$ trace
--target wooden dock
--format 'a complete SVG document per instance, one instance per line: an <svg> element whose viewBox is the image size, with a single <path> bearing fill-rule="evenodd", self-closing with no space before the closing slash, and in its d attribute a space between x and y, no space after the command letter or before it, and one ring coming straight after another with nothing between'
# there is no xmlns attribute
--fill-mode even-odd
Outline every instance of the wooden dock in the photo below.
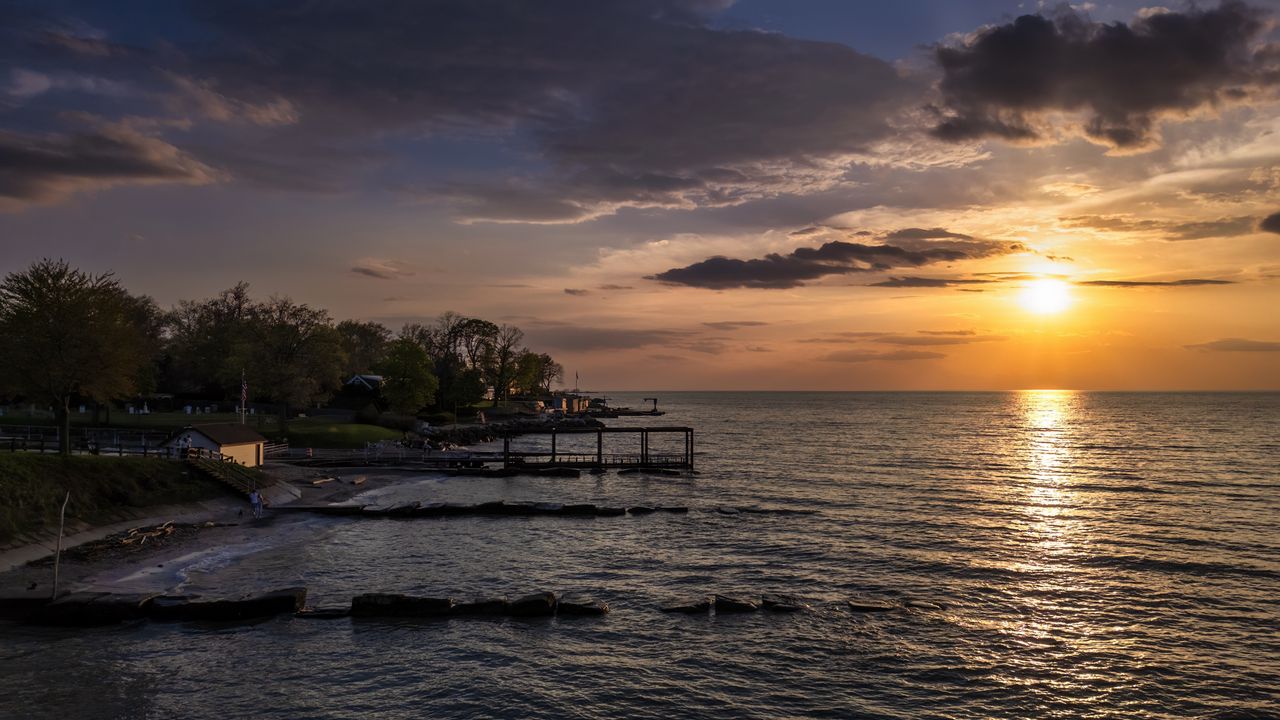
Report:
<svg viewBox="0 0 1280 720"><path fill-rule="evenodd" d="M268 454L268 460L282 460L294 463L324 466L376 465L391 463L433 469L481 469L517 471L524 469L535 471L557 468L602 469L641 469L692 470L694 465L694 429L689 427L549 427L541 431L527 431L503 437L501 451L435 451L395 446L347 450L289 448ZM550 435L550 449L524 452L513 447L513 438L530 435ZM606 452L605 436L631 436L635 443L624 452ZM593 451L582 452L580 441L574 450L565 449L560 442L566 436L584 437L596 436ZM677 452L653 448L653 442L679 435L681 441Z"/></svg>

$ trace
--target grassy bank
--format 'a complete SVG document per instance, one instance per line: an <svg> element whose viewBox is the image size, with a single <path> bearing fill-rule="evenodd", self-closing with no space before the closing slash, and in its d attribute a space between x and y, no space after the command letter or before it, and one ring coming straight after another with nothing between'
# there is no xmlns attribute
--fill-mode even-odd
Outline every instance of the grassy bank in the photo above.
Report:
<svg viewBox="0 0 1280 720"><path fill-rule="evenodd" d="M198 474L189 474L182 463L153 459L75 456L67 458L58 456L3 452L0 456L0 543L6 543L23 534L49 527L56 528L60 506L68 490L72 493L67 508L67 524L79 521L95 524L111 521L123 510L150 506L180 503L218 497L230 492L227 488Z"/></svg>
<svg viewBox="0 0 1280 720"><path fill-rule="evenodd" d="M289 422L288 431L284 433L275 432L274 428L263 433L274 441L286 436L291 448L361 448L368 442L376 442L386 440L397 440L403 437L403 432L375 425L355 423L338 423L322 418L299 418Z"/></svg>

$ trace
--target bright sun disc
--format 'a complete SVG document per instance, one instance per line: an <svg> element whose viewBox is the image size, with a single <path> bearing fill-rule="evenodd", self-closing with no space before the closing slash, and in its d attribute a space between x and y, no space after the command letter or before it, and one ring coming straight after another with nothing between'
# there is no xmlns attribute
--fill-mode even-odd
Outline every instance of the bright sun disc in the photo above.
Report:
<svg viewBox="0 0 1280 720"><path fill-rule="evenodd" d="M1067 283L1060 280L1050 279L1038 279L1028 283L1020 296L1020 302L1024 308L1031 312L1039 314L1054 314L1064 310L1072 303Z"/></svg>

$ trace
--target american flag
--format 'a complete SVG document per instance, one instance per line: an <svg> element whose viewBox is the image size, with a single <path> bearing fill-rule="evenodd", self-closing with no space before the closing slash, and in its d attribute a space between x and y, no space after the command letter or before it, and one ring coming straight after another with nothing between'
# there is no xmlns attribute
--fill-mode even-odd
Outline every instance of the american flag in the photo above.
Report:
<svg viewBox="0 0 1280 720"><path fill-rule="evenodd" d="M247 407L248 387L243 369L242 371L241 396L240 395L241 410L243 414Z"/></svg>

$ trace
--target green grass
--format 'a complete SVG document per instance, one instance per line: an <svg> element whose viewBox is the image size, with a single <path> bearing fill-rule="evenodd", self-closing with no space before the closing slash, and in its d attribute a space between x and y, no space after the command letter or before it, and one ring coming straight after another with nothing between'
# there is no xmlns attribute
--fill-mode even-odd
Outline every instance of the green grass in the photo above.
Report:
<svg viewBox="0 0 1280 720"><path fill-rule="evenodd" d="M0 453L0 542L9 542L17 536L45 528L56 528L60 506L68 490L72 493L67 508L67 520L98 524L112 520L124 509L189 502L222 496L231 491L224 486L197 473L188 474L188 470L182 463L157 459L38 455L22 453Z"/></svg>
<svg viewBox="0 0 1280 720"><path fill-rule="evenodd" d="M368 442L376 442L386 440L398 440L404 436L401 431L374 425L354 423L337 423L324 418L298 418L290 421L287 433L279 433L274 426L261 432L273 440L279 440L287 437L290 447L297 448L361 448Z"/></svg>

